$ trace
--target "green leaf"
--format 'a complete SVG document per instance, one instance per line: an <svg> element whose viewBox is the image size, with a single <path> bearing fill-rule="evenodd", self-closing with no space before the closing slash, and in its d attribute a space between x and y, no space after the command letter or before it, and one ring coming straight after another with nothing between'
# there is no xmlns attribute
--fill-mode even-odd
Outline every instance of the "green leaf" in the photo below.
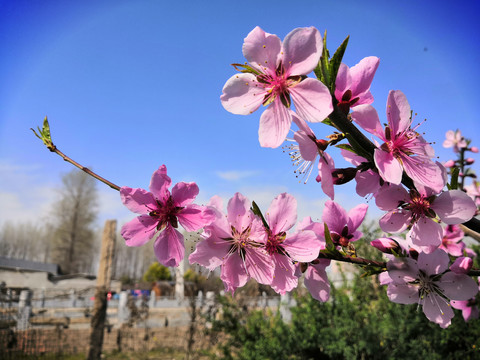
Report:
<svg viewBox="0 0 480 360"><path fill-rule="evenodd" d="M330 76L333 79L329 87L332 93L333 94L335 90L335 81L337 76L338 70L343 58L349 39L349 35L346 38L338 48L334 54L332 58L329 63Z"/></svg>
<svg viewBox="0 0 480 360"><path fill-rule="evenodd" d="M356 154L365 158L371 161L371 155L363 149L363 148L356 140L351 134L347 133L345 134L352 148Z"/></svg>
<svg viewBox="0 0 480 360"><path fill-rule="evenodd" d="M330 232L326 223L324 223L324 232L326 244L326 249L331 252L335 250L335 246L332 240Z"/></svg>
<svg viewBox="0 0 480 360"><path fill-rule="evenodd" d="M350 144L339 144L335 145L335 147L349 151L356 154L355 150L353 148Z"/></svg>
<svg viewBox="0 0 480 360"><path fill-rule="evenodd" d="M323 120L322 123L323 124L329 125L330 126L335 127L335 126L332 121L328 118L327 118Z"/></svg>
<svg viewBox="0 0 480 360"><path fill-rule="evenodd" d="M320 58L319 62L317 66L314 70L314 72L318 79L323 83L329 88L330 88L329 62L329 54L326 43L327 36L327 32L325 31L323 39L323 45L322 54Z"/></svg>
<svg viewBox="0 0 480 360"><path fill-rule="evenodd" d="M252 201L252 204L251 209L254 214L260 217L265 228L269 230L269 226L264 217L261 211L258 206L255 202L256 201Z"/></svg>
<svg viewBox="0 0 480 360"><path fill-rule="evenodd" d="M43 138L44 143L47 145L46 141L47 141L51 143L51 136L50 129L48 121L47 116L45 116L43 124L43 128L41 133Z"/></svg>
<svg viewBox="0 0 480 360"><path fill-rule="evenodd" d="M453 190L458 189L459 184L458 183L458 179L460 170L458 167L454 167L452 170L451 175L451 179L450 183L449 190Z"/></svg>

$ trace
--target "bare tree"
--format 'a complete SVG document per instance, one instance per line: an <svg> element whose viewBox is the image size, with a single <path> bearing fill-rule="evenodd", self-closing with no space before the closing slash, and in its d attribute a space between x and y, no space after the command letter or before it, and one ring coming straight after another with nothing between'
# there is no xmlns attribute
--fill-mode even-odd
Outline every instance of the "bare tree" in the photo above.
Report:
<svg viewBox="0 0 480 360"><path fill-rule="evenodd" d="M28 222L15 223L7 221L0 228L0 256L18 259L46 262L49 262L50 250L50 244L51 230L48 225L43 224L39 225L34 223Z"/></svg>
<svg viewBox="0 0 480 360"><path fill-rule="evenodd" d="M63 186L60 190L60 199L55 203L52 211L54 228L55 229L52 241L52 258L53 262L58 263L64 273L70 273L91 271L92 257L93 259L97 245L95 243L96 233L94 225L97 217L97 193L95 180L85 173L77 170L73 170L62 177Z"/></svg>

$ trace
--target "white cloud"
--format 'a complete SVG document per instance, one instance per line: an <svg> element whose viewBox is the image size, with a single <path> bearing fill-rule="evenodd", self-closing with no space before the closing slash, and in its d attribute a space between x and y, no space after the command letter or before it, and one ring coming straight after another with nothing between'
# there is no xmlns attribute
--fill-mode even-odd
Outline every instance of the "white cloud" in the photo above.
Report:
<svg viewBox="0 0 480 360"><path fill-rule="evenodd" d="M258 171L239 171L233 170L231 171L217 171L216 174L219 177L224 180L231 181L237 181L242 180L246 178L251 177L258 174Z"/></svg>

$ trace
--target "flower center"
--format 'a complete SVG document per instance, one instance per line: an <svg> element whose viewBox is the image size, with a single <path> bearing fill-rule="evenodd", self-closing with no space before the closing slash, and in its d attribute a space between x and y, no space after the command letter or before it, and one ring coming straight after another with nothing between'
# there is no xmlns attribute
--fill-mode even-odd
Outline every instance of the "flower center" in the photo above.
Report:
<svg viewBox="0 0 480 360"><path fill-rule="evenodd" d="M265 246L265 248L269 255L272 255L276 253L284 254L285 256L285 251L282 245L281 245L284 241L286 237L286 233L282 232L278 234L271 234L269 231L269 234L267 242Z"/></svg>

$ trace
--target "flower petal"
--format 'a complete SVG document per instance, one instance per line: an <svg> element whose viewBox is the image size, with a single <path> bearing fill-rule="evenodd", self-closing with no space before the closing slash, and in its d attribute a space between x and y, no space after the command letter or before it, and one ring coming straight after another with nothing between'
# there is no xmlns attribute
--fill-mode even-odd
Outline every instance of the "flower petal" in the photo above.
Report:
<svg viewBox="0 0 480 360"><path fill-rule="evenodd" d="M392 233L396 233L403 232L408 226L410 222L411 218L410 212L406 212L401 210L393 210L383 215L379 221L380 228L386 232Z"/></svg>
<svg viewBox="0 0 480 360"><path fill-rule="evenodd" d="M274 262L275 266L273 278L271 286L277 293L284 294L292 290L297 286L298 282L298 278L295 274L295 267L292 261L286 256L278 254L274 254Z"/></svg>
<svg viewBox="0 0 480 360"><path fill-rule="evenodd" d="M227 216L228 222L234 226L239 232L247 228L251 223L253 218L250 210L250 202L246 197L241 194L237 192L229 201L227 207Z"/></svg>
<svg viewBox="0 0 480 360"><path fill-rule="evenodd" d="M182 207L193 202L199 192L199 189L196 183L192 182L188 183L182 182L178 182L172 189L172 197L175 206Z"/></svg>
<svg viewBox="0 0 480 360"><path fill-rule="evenodd" d="M369 105L360 105L354 108L356 109L351 114L353 120L361 127L366 131L376 136L384 141L386 141L383 128L381 125L378 114L376 110L373 106Z"/></svg>
<svg viewBox="0 0 480 360"><path fill-rule="evenodd" d="M410 236L412 243L418 246L432 246L437 247L442 244L443 230L440 224L429 218L424 217L419 219L412 227L410 232Z"/></svg>
<svg viewBox="0 0 480 360"><path fill-rule="evenodd" d="M449 258L447 253L440 249L438 249L433 252L429 254L421 253L419 254L417 263L419 269L423 270L427 275L435 275L443 273L444 271L448 269L449 262Z"/></svg>
<svg viewBox="0 0 480 360"><path fill-rule="evenodd" d="M392 302L403 304L412 304L418 302L419 298L418 290L416 286L408 284L401 284L389 283L387 289L387 295Z"/></svg>
<svg viewBox="0 0 480 360"><path fill-rule="evenodd" d="M122 226L121 235L126 241L126 246L141 246L148 242L149 240L153 238L156 232L156 227L158 223L158 220L148 215L140 215Z"/></svg>
<svg viewBox="0 0 480 360"><path fill-rule="evenodd" d="M226 291L230 291L233 294L236 289L245 285L249 278L245 268L244 262L237 252L235 252L229 256L224 262L221 269L221 278L224 283Z"/></svg>
<svg viewBox="0 0 480 360"><path fill-rule="evenodd" d="M224 108L231 113L241 115L247 115L252 113L259 108L263 101L266 91L263 86L256 81L255 75L248 73L243 73L232 76L224 85L220 99Z"/></svg>
<svg viewBox="0 0 480 360"><path fill-rule="evenodd" d="M280 39L276 35L264 32L264 30L257 26L250 32L244 40L244 43L242 49L244 56L251 65L263 73L268 69L268 72L274 73L279 63L282 44Z"/></svg>
<svg viewBox="0 0 480 360"><path fill-rule="evenodd" d="M358 102L354 105L369 104L373 102L373 97L369 90L380 61L378 57L372 56L363 58L360 62L351 68L350 67L350 72L352 84L350 88L352 92L352 98L359 97Z"/></svg>
<svg viewBox="0 0 480 360"><path fill-rule="evenodd" d="M171 178L167 174L167 170L165 165L162 165L153 173L149 187L150 190L155 198L164 204L170 196L169 188L171 184Z"/></svg>
<svg viewBox="0 0 480 360"><path fill-rule="evenodd" d="M465 274L459 274L452 272L448 272L442 276L440 280L437 284L442 290L445 296L452 300L468 300L472 298L477 294L479 290L478 285L471 277Z"/></svg>
<svg viewBox="0 0 480 360"><path fill-rule="evenodd" d="M368 209L368 205L366 204L360 204L355 207L349 211L347 215L348 217L347 225L348 225L349 232L352 233L360 226L364 219L366 215Z"/></svg>
<svg viewBox="0 0 480 360"><path fill-rule="evenodd" d="M310 230L304 230L293 234L289 235L283 243L283 245L286 251L291 258L292 259L299 262L308 262L312 261L317 258L322 247L322 243L314 232Z"/></svg>
<svg viewBox="0 0 480 360"><path fill-rule="evenodd" d="M381 177L386 181L395 184L400 184L402 179L403 169L399 161L394 157L392 153L384 151L380 149L375 149L374 154L374 158L375 164L378 170Z"/></svg>
<svg viewBox="0 0 480 360"><path fill-rule="evenodd" d="M275 148L281 145L284 141L290 129L292 119L289 111L281 102L278 98L261 114L260 123L258 134L259 134L259 141L261 146Z"/></svg>
<svg viewBox="0 0 480 360"><path fill-rule="evenodd" d="M283 193L274 198L266 214L266 219L273 234L277 234L287 231L294 226L297 219L297 201L291 194Z"/></svg>
<svg viewBox="0 0 480 360"><path fill-rule="evenodd" d="M254 279L258 282L262 284L271 284L273 278L274 268L274 264L271 256L262 250L257 248L246 249L245 258L245 263L248 275Z"/></svg>
<svg viewBox="0 0 480 360"><path fill-rule="evenodd" d="M407 100L405 95L399 90L390 90L387 101L387 118L388 122L392 135L396 135L401 132L409 128L411 123L411 111L410 106Z"/></svg>
<svg viewBox="0 0 480 360"><path fill-rule="evenodd" d="M329 90L323 83L316 79L311 78L307 78L296 85L296 86L289 88L297 113L304 119L311 122L320 122L327 118L333 110L332 99Z"/></svg>
<svg viewBox="0 0 480 360"><path fill-rule="evenodd" d="M324 302L328 301L330 294L330 285L325 268L330 262L328 259L328 264L324 263L321 263L317 265L309 265L306 272L304 282L305 285L312 296L314 298L319 301Z"/></svg>
<svg viewBox="0 0 480 360"><path fill-rule="evenodd" d="M406 190L400 185L383 185L380 189L375 196L375 203L381 210L388 211L395 209L399 206L399 203L409 203L409 196Z"/></svg>
<svg viewBox="0 0 480 360"><path fill-rule="evenodd" d="M190 264L196 263L205 267L212 271L216 268L222 264L230 248L231 244L224 240L214 237L210 237L205 239L197 244L194 252L189 256L189 260Z"/></svg>
<svg viewBox="0 0 480 360"><path fill-rule="evenodd" d="M152 193L140 188L136 188L122 187L120 190L120 195L122 203L131 211L135 213L142 214L148 214L149 212L158 208L158 206Z"/></svg>
<svg viewBox="0 0 480 360"><path fill-rule="evenodd" d="M462 223L468 221L475 215L476 207L474 202L465 192L458 190L451 190L441 193L435 200L431 207L437 214L444 223L452 225Z"/></svg>
<svg viewBox="0 0 480 360"><path fill-rule="evenodd" d="M454 316L453 311L446 300L439 296L434 293L431 293L426 295L423 306L423 310L426 316L429 320L438 324L443 328L447 327L451 324L451 320Z"/></svg>
<svg viewBox="0 0 480 360"><path fill-rule="evenodd" d="M343 229L347 224L347 214L345 210L340 205L333 201L327 200L325 204L322 216L322 220L327 224L330 232L336 232L337 234L341 234Z"/></svg>
<svg viewBox="0 0 480 360"><path fill-rule="evenodd" d="M178 220L182 226L186 230L190 232L199 230L202 227L211 223L215 220L215 212L207 207L194 204L189 204L178 213L177 216Z"/></svg>
<svg viewBox="0 0 480 360"><path fill-rule="evenodd" d="M185 249L184 244L184 239L182 234L172 227L173 226L168 225L159 235L156 240L154 244L154 251L157 258L160 263L165 266L170 267L175 267L179 265L184 256Z"/></svg>
<svg viewBox="0 0 480 360"><path fill-rule="evenodd" d="M283 42L283 64L285 68L287 76L294 75L305 75L311 72L317 65L321 55L322 49L322 38L318 30L312 26L307 28L297 28L291 31L285 38Z"/></svg>

